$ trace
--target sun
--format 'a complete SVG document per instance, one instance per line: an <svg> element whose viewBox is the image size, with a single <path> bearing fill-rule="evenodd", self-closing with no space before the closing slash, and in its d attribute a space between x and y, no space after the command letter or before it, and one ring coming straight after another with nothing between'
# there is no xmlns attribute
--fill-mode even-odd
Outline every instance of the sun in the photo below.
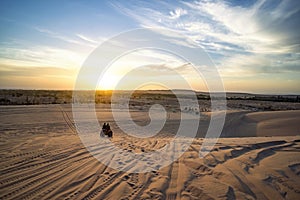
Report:
<svg viewBox="0 0 300 200"><path fill-rule="evenodd" d="M98 86L97 88L101 90L114 90L118 83L120 79L119 77L114 74L108 73L104 74L104 75L99 82Z"/></svg>

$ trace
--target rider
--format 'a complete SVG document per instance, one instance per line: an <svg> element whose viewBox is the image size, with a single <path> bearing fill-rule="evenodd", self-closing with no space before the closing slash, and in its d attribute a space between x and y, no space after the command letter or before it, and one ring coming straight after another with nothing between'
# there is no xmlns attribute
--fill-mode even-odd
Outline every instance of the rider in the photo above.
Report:
<svg viewBox="0 0 300 200"><path fill-rule="evenodd" d="M108 135L106 136L111 137L113 136L113 133L110 127L109 123L104 123L102 127L102 131L100 133L100 137L104 137L104 135Z"/></svg>
<svg viewBox="0 0 300 200"><path fill-rule="evenodd" d="M107 128L106 122L105 124L104 122L102 129L102 130L106 130Z"/></svg>

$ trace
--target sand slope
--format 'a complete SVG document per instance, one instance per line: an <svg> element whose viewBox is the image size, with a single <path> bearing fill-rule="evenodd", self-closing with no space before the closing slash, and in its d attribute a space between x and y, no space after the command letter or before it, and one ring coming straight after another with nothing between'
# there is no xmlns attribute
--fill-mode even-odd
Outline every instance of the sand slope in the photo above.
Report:
<svg viewBox="0 0 300 200"><path fill-rule="evenodd" d="M295 138L265 138L221 139L212 152L203 159L199 158L198 153L202 140L198 138L187 152L176 162L158 171L137 174L120 172L107 167L100 163L87 152L76 136L70 135L49 137L33 135L29 137L9 137L9 141L1 137L1 154L0 199L134 199L271 199L298 199L300 195L300 140ZM113 142L125 149L139 152L143 149L156 149L160 144L153 139L142 142L136 140L116 137ZM167 143L170 139L164 138L159 143ZM123 162L127 162L125 156Z"/></svg>
<svg viewBox="0 0 300 200"><path fill-rule="evenodd" d="M76 134L68 109L52 106L54 107L35 107L31 108L17 107L1 110L0 143L0 199L300 199L300 136L272 137L226 138L220 139L212 151L204 158L199 158L199 150L203 141L197 138L185 154L174 163L157 171L139 174L116 171L98 162L85 148ZM126 151L138 152L156 150L170 142L170 136L162 136L158 138L142 139L135 139L116 134L112 141L118 146ZM263 120L258 116L246 115L252 120ZM122 161L134 165L125 155Z"/></svg>
<svg viewBox="0 0 300 200"><path fill-rule="evenodd" d="M265 136L288 135L300 135L300 113L299 109L294 111L278 111L268 112L250 113L246 115L246 118L253 121L257 123L256 134L259 136Z"/></svg>
<svg viewBox="0 0 300 200"><path fill-rule="evenodd" d="M226 118L224 128L222 133L222 137L244 137L267 136L291 136L300 135L300 110L291 110L289 111L278 111L258 112L240 111L228 112Z"/></svg>

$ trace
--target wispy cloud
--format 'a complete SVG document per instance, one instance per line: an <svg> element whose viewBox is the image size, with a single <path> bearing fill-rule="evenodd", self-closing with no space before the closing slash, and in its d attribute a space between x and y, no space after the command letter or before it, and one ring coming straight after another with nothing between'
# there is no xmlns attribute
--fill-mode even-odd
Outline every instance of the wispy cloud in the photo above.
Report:
<svg viewBox="0 0 300 200"><path fill-rule="evenodd" d="M27 48L9 47L5 46L0 48L0 64L19 66L49 66L65 68L77 68L81 65L84 60L86 55L82 52L75 52L67 49L50 47L48 46L32 46Z"/></svg>
<svg viewBox="0 0 300 200"><path fill-rule="evenodd" d="M96 44L98 44L99 43L94 40L84 36L81 34L77 34L75 35L76 37L81 39L82 40L77 40L75 39L64 35L53 31L52 30L44 29L46 28L35 27L35 30L40 31L38 32L43 33L50 37L55 38L68 43L84 46L91 48L96 48Z"/></svg>
<svg viewBox="0 0 300 200"><path fill-rule="evenodd" d="M39 77L43 78L48 77L57 77L74 78L74 77L76 70L72 69L67 69L58 67L40 66L39 67L35 66L23 66L5 65L1 64L0 66L1 74L0 76L5 77L25 77L23 76L30 77Z"/></svg>
<svg viewBox="0 0 300 200"><path fill-rule="evenodd" d="M92 49L97 46L95 41L83 35L74 35L74 39L44 28L35 27L35 30L46 35L44 36L54 38L73 45L64 45L63 47L60 45L55 46L51 44L47 45L33 44L28 45L27 41L19 40L15 40L7 41L0 46L0 70L1 74L0 79L2 88L9 88L13 87L20 88L66 88L72 89L76 74Z"/></svg>
<svg viewBox="0 0 300 200"><path fill-rule="evenodd" d="M182 16L187 14L187 10L181 9L182 8L177 8L173 11L171 11L169 12L171 20L172 19L177 19Z"/></svg>
<svg viewBox="0 0 300 200"><path fill-rule="evenodd" d="M81 34L76 34L76 36L85 41L93 44L97 44L95 45L99 44L99 41L94 40L88 37Z"/></svg>
<svg viewBox="0 0 300 200"><path fill-rule="evenodd" d="M260 0L251 5L246 6L230 4L226 1L212 0L184 2L173 5L166 5L162 2L158 2L155 6L138 1L134 3L123 6L119 3L114 3L115 8L138 21L144 27L164 27L172 30L177 31L191 39L208 52L224 73L232 71L234 69L236 73L240 71L242 77L246 72L269 73L276 73L281 72L286 73L294 71L299 72L296 67L291 67L300 61L299 55L300 49L300 40L299 36L300 28L300 2L291 0L278 1ZM281 67L274 67L276 64L281 63Z"/></svg>
<svg viewBox="0 0 300 200"><path fill-rule="evenodd" d="M219 67L221 71L223 76L228 77L241 77L241 75L246 76L255 76L259 74L267 74L292 73L292 74L296 73L300 73L300 69L299 65L300 55L291 54L287 55L282 55L279 57L275 55L259 55L253 54L251 55L235 55L228 58L221 63Z"/></svg>

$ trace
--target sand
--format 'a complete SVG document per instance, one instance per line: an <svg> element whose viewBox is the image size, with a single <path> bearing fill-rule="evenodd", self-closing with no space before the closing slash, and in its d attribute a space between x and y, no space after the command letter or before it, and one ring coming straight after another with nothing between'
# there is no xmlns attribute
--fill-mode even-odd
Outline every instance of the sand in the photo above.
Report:
<svg viewBox="0 0 300 200"><path fill-rule="evenodd" d="M287 135L300 135L300 122L299 118L300 114L300 111L296 110L297 111L285 111L267 112L251 113L247 115L247 119L251 120L257 123L257 127L256 134L259 136L267 136L271 135L274 136L279 136L284 134Z"/></svg>
<svg viewBox="0 0 300 200"><path fill-rule="evenodd" d="M210 153L204 158L199 158L199 151L204 139L200 138L195 139L190 147L177 161L159 170L145 173L129 173L115 170L102 164L86 150L76 132L69 106L49 105L45 106L8 106L0 108L0 154L1 158L0 169L0 199L300 199L300 156L299 111L253 113L238 111L232 113L225 125L226 132L231 128L234 133L228 136L233 138L221 138ZM156 150L161 148L172 140L172 134L163 133L157 137L142 139L127 137L117 130L108 112L100 112L101 117L111 122L115 133L112 141L115 145L128 151L139 153ZM139 120L143 119L144 113L135 111L134 116ZM127 162L134 167L139 167L130 162L125 155L123 162ZM177 115L171 116L171 123L176 123ZM244 137L249 135L257 137ZM210 114L206 113L204 117Z"/></svg>
<svg viewBox="0 0 300 200"><path fill-rule="evenodd" d="M238 111L232 111L228 112L226 122L222 134L223 137L245 137L268 136L293 136L300 135L300 110L291 110L287 111L270 111L260 112Z"/></svg>

